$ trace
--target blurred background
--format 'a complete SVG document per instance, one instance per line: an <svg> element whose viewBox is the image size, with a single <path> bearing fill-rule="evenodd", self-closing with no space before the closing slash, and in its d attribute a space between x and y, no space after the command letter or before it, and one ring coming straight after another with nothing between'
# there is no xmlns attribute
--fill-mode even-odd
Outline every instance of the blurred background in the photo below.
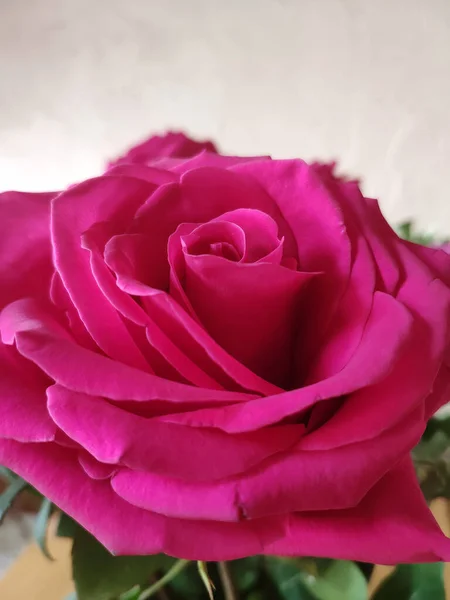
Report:
<svg viewBox="0 0 450 600"><path fill-rule="evenodd" d="M450 1L446 0L4 0L0 0L0 189L52 190L101 171L104 161L151 132L181 128L196 136L214 138L224 152L242 154L268 153L276 157L338 159L347 172L363 179L365 191L380 198L384 211L393 223L412 217L418 220L421 228L434 233L450 234L450 194L448 182L450 147Z"/></svg>
<svg viewBox="0 0 450 600"><path fill-rule="evenodd" d="M362 179L365 193L379 197L383 209L392 224L413 217L422 231L450 236L450 0L0 0L0 189L42 190L56 189L100 172L107 160L150 133L179 128L198 138L213 138L225 153L340 160L342 169ZM0 574L29 535L30 521L11 518L0 531Z"/></svg>

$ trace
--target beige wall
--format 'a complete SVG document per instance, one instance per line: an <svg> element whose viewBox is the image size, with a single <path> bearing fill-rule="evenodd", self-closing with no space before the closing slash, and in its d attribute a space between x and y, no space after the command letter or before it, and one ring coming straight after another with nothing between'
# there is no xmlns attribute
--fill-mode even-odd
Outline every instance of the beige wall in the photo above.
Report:
<svg viewBox="0 0 450 600"><path fill-rule="evenodd" d="M239 153L270 153L276 156L340 158L343 166L353 174L364 177L366 191L381 198L382 206L392 221L412 216L420 220L424 228L450 234L450 0L136 0L0 0L0 188L51 189L100 171L103 159L150 131L168 127L185 128L198 135L217 138L225 151Z"/></svg>

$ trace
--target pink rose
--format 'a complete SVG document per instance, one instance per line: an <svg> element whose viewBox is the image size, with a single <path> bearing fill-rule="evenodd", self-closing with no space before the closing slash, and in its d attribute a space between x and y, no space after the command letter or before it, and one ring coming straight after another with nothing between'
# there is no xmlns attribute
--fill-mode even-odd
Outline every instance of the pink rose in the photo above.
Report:
<svg viewBox="0 0 450 600"><path fill-rule="evenodd" d="M197 141L190 138L180 132L168 132L163 135L157 136L152 136L132 148L122 156L110 162L109 167L130 163L147 164L169 158L190 158L204 151L214 153L218 153L215 145L210 141Z"/></svg>
<svg viewBox="0 0 450 600"><path fill-rule="evenodd" d="M375 201L363 198L356 183L334 177L331 167L294 160L241 159L204 152L188 160L171 160L165 168L134 164L122 165L59 194L5 193L0 200L1 380L0 462L17 472L118 554L164 553L189 559L220 560L259 554L323 556L384 563L450 560L450 543L432 518L418 486L409 453L421 437L426 421L448 396L450 377L444 358L449 342L450 302L450 255L402 241L386 224Z"/></svg>

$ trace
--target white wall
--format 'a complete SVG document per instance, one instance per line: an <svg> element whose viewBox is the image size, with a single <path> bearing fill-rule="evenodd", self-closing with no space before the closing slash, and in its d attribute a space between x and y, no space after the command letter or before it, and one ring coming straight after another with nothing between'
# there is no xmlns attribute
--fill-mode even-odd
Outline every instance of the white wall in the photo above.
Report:
<svg viewBox="0 0 450 600"><path fill-rule="evenodd" d="M269 153L277 157L339 158L343 166L354 175L363 177L367 193L380 197L383 208L393 222L413 215L425 229L450 234L450 0L0 0L0 188L40 189L55 188L100 171L104 159L151 131L168 127L184 128L197 135L214 137L230 153Z"/></svg>

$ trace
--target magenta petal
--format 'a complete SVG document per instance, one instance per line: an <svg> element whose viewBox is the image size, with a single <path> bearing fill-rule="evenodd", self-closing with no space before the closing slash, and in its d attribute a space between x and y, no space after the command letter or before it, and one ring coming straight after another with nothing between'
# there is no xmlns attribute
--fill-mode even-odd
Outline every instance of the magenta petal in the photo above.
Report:
<svg viewBox="0 0 450 600"><path fill-rule="evenodd" d="M279 394L275 397L265 397L238 404L212 409L202 409L189 413L171 414L164 418L169 422L188 424L199 427L217 427L230 432L239 432L253 430L273 424L293 415L303 415L305 410L324 400L349 394L383 379L391 371L393 362L409 338L412 320L407 310L393 298L378 291L374 296L372 310L360 345L344 369L330 378L302 388ZM374 362L374 348L383 347L384 351Z"/></svg>
<svg viewBox="0 0 450 600"><path fill-rule="evenodd" d="M260 210L244 208L224 213L212 221L212 223L229 223L238 226L245 236L245 247L243 251L242 261L246 263L251 263L261 261L267 256L277 250L280 245L280 240L278 236L278 227L274 219Z"/></svg>
<svg viewBox="0 0 450 600"><path fill-rule="evenodd" d="M205 223L225 213L239 209L255 209L265 213L277 224L280 238L284 237L287 256L297 257L297 246L290 229L276 204L260 185L250 177L230 171L211 168L199 168L182 175L180 184L169 184L160 187L154 195L140 207L128 233L144 233L152 239L154 250L158 256L164 256L168 238L181 223Z"/></svg>
<svg viewBox="0 0 450 600"><path fill-rule="evenodd" d="M124 176L142 180L153 184L157 186L178 181L179 177L169 171L145 165L145 164L128 164L121 164L113 166L107 171L106 176Z"/></svg>
<svg viewBox="0 0 450 600"><path fill-rule="evenodd" d="M321 512L295 513L289 516L287 535L266 547L265 553L286 556L313 556L362 561L377 564L388 564L445 561L450 560L450 541L440 530L425 502L417 482L414 470L410 459L406 459L379 481L358 506L348 510Z"/></svg>
<svg viewBox="0 0 450 600"><path fill-rule="evenodd" d="M8 438L23 442L42 442L54 440L56 427L48 414L46 403L46 388L48 384L47 378L36 369L34 365L20 356L14 348L5 346L0 343L0 404L1 408L0 431L0 438Z"/></svg>
<svg viewBox="0 0 450 600"><path fill-rule="evenodd" d="M162 167L167 168L176 173L181 174L185 173L191 170L203 167L213 167L223 169L228 169L237 165L255 161L266 160L270 160L270 157L266 156L247 156L245 157L221 155L209 152L205 150L193 158L173 161L170 165L167 161L159 161L155 164Z"/></svg>
<svg viewBox="0 0 450 600"><path fill-rule="evenodd" d="M214 379L210 377L172 342L164 333L155 321L140 307L136 301L117 286L115 278L103 260L94 246L91 250L91 264L92 272L99 287L114 308L127 319L140 327L144 327L147 340L151 345L184 380L197 386L215 389L221 389L221 387ZM151 363L150 355L150 366L155 373L155 365ZM148 370L148 365L144 362L143 366L144 370ZM166 373L156 373L160 375L166 375Z"/></svg>
<svg viewBox="0 0 450 600"><path fill-rule="evenodd" d="M120 555L148 555L162 552L172 556L194 560L229 560L263 553L266 546L284 535L284 519L268 519L238 523L220 523L212 521L195 521L172 519L134 507L119 497L113 490L108 481L95 481L89 478L79 464L74 454L69 451L61 452L57 445L51 444L24 445L11 441L0 440L0 461L22 476L59 507L79 522L113 553Z"/></svg>
<svg viewBox="0 0 450 600"><path fill-rule="evenodd" d="M292 366L292 349L301 317L300 302L303 289L316 274L302 273L269 263L236 263L217 256L205 255L195 256L185 253L186 268L184 286L187 297L200 321L215 341L231 355L258 375L282 388L289 386Z"/></svg>
<svg viewBox="0 0 450 600"><path fill-rule="evenodd" d="M193 482L172 478L162 473L135 471L130 469L122 468L114 477L112 481L112 487L120 497L134 505L166 516L184 519L199 519L223 521L239 521L243 515L243 509L239 504L238 487L236 481L205 483Z"/></svg>
<svg viewBox="0 0 450 600"><path fill-rule="evenodd" d="M374 256L377 269L377 288L390 294L395 293L402 277L401 268L401 262L396 251L396 244L397 236L385 219L381 212L377 200L368 199L363 196L356 181L348 181L340 179L333 174L334 165L314 164L312 167L333 195L338 198L345 213L346 219L352 224L356 231L363 235L372 251Z"/></svg>
<svg viewBox="0 0 450 600"><path fill-rule="evenodd" d="M425 402L425 417L427 420L431 418L436 411L442 406L449 402L450 396L450 369L447 365L442 365L434 382L431 392Z"/></svg>
<svg viewBox="0 0 450 600"><path fill-rule="evenodd" d="M122 228L124 221L131 218L139 205L143 203L154 188L151 184L139 180L123 177L105 177L85 182L68 190L54 200L52 208L52 232L55 264L63 282L88 331L101 349L110 357L132 366L145 368L145 362L116 309L112 306L99 289L91 271L89 255L80 245L81 236L95 223L106 220L111 228Z"/></svg>
<svg viewBox="0 0 450 600"><path fill-rule="evenodd" d="M311 361L323 342L324 336L347 284L351 266L351 247L342 210L339 204L314 168L299 160L278 160L249 163L233 167L234 172L244 173L258 182L274 200L286 221L290 224L298 247L299 270L304 271L326 273L326 277L318 278L311 283L309 304L305 302L304 310L308 312L308 319L303 320L299 331L294 370L296 377L295 386L304 385Z"/></svg>
<svg viewBox="0 0 450 600"><path fill-rule="evenodd" d="M203 370L226 389L232 389L245 390L266 395L280 393L281 389L258 376L225 351L191 315L176 301L168 294L130 278L126 273L123 277L120 273L118 277L118 286L127 293L134 295L141 296L147 310L161 329L171 340L175 341L180 350L186 355L191 357Z"/></svg>
<svg viewBox="0 0 450 600"><path fill-rule="evenodd" d="M79 462L82 467L88 476L93 479L101 480L110 478L117 472L118 468L116 465L111 464L103 463L97 460L91 455L87 452L81 451L78 457Z"/></svg>
<svg viewBox="0 0 450 600"><path fill-rule="evenodd" d="M393 357L393 367L387 377L374 385L355 392L343 404L339 411L324 425L308 437L307 445L311 448L330 448L343 443L348 443L377 436L380 432L398 422L403 422L407 414L416 407L423 409L423 401L428 395L442 362L442 352L446 346L450 317L450 294L438 279L423 288L424 293L418 293L415 286L411 285L409 300L413 301L416 306L411 305L411 335L401 351ZM402 288L399 298L407 300L409 283ZM392 328L398 327L398 319L392 313ZM378 352L385 349L381 345L373 348L373 357ZM439 385L447 388L446 382L440 382ZM414 276L406 280L413 284ZM416 277L420 272L416 269Z"/></svg>
<svg viewBox="0 0 450 600"><path fill-rule="evenodd" d="M5 192L0 195L0 309L10 302L23 297L29 296L48 300L48 292L52 270L50 234L50 204L55 193L37 193Z"/></svg>
<svg viewBox="0 0 450 600"><path fill-rule="evenodd" d="M72 390L105 397L113 400L142 401L158 399L181 404L190 402L221 403L244 401L255 396L243 393L199 388L170 381L114 361L102 355L77 345L60 326L31 302L25 301L18 301L8 306L1 314L0 329L4 343L12 344L15 339L17 348L21 354L35 363L56 382Z"/></svg>
<svg viewBox="0 0 450 600"><path fill-rule="evenodd" d="M115 552L126 547L129 554L150 553L159 553L164 548L164 525L163 518L149 512L136 509L122 500L115 494L107 480L94 480L89 477L78 462L76 453L71 450L62 448L55 443L39 444L21 444L7 440L0 440L0 462L16 472L94 535L110 550Z"/></svg>
<svg viewBox="0 0 450 600"><path fill-rule="evenodd" d="M370 251L364 238L360 236L354 241L356 254L346 290L341 299L317 357L308 372L306 382L311 383L325 379L342 370L348 363L360 343L372 306L375 283L375 265Z"/></svg>
<svg viewBox="0 0 450 600"><path fill-rule="evenodd" d="M169 279L169 270L166 256L155 251L154 240L151 236L141 233L123 234L114 236L105 244L104 255L105 262L116 275L121 284L121 288L126 290L124 283L130 281L139 281L144 285L159 289L167 289Z"/></svg>
<svg viewBox="0 0 450 600"><path fill-rule="evenodd" d="M112 166L131 163L138 164L148 164L156 159L160 159L165 157L180 158L188 158L197 155L198 153L206 150L210 153L216 153L217 149L211 141L198 141L190 138L181 132L172 132L170 131L162 135L157 135L151 136L138 144L132 147L128 152L111 163Z"/></svg>
<svg viewBox="0 0 450 600"><path fill-rule="evenodd" d="M100 351L98 347L88 332L71 300L69 295L57 271L53 272L50 288L50 295L52 303L66 316L68 328L76 341L81 345L95 351Z"/></svg>
<svg viewBox="0 0 450 600"><path fill-rule="evenodd" d="M304 451L301 443L285 452L280 453L256 468L242 475L224 481L204 482L183 481L169 477L166 473L133 471L128 469L121 469L114 478L112 484L117 493L126 500L137 506L172 517L210 519L225 521L234 521L244 518L251 519L302 511L320 510L327 511L351 507L357 505L378 480L403 456L408 453L416 438L424 430L424 422L417 412L399 426L381 435L378 439L356 444L351 444L327 451Z"/></svg>
<svg viewBox="0 0 450 600"><path fill-rule="evenodd" d="M447 243L443 248L431 248L404 241L403 244L408 247L408 249L422 260L435 275L437 277L441 279L446 285L450 286L450 247Z"/></svg>
<svg viewBox="0 0 450 600"><path fill-rule="evenodd" d="M59 386L53 386L48 389L48 410L53 419L63 431L82 446L98 460L105 463L120 464L133 468L152 471L194 481L221 479L246 470L275 454L292 446L300 437L304 426L286 426L234 436L215 430L198 429L176 425L156 419L146 419L127 412L99 398L73 392Z"/></svg>

